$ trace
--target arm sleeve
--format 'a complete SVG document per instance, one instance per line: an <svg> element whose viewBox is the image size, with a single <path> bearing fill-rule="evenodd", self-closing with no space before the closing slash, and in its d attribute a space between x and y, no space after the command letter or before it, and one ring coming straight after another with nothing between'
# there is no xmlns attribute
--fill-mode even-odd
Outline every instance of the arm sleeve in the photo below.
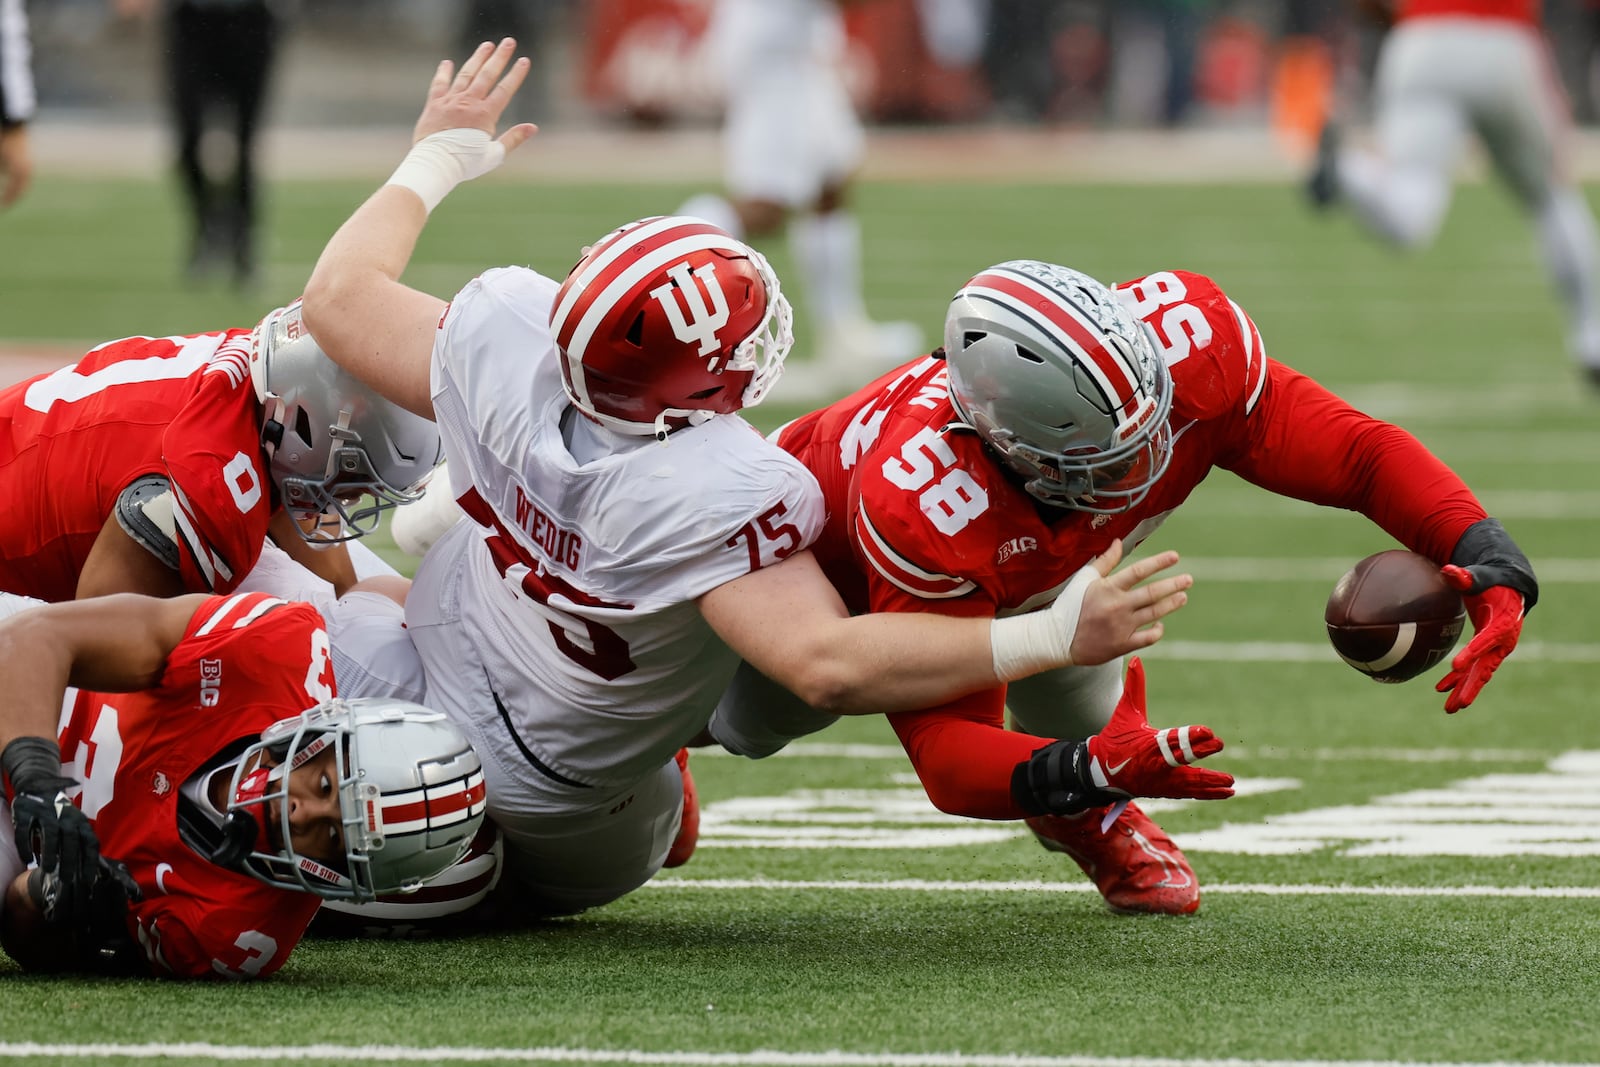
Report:
<svg viewBox="0 0 1600 1067"><path fill-rule="evenodd" d="M1016 765L1053 740L1005 729L1004 724L1004 687L998 687L934 709L888 715L888 719L902 743L932 804L945 813L979 819L1017 820L1028 814L1012 800L1010 785Z"/></svg>
<svg viewBox="0 0 1600 1067"><path fill-rule="evenodd" d="M1343 508L1364 514L1403 545L1439 563L1446 563L1462 533L1487 513L1462 479L1412 435L1399 427L1365 415L1307 377L1269 359L1267 388L1256 410L1248 417L1247 443L1224 467L1268 491L1322 505Z"/></svg>
<svg viewBox="0 0 1600 1067"><path fill-rule="evenodd" d="M23 0L0 0L0 128L7 128L27 122L34 116L36 98L31 66L31 47L28 22Z"/></svg>

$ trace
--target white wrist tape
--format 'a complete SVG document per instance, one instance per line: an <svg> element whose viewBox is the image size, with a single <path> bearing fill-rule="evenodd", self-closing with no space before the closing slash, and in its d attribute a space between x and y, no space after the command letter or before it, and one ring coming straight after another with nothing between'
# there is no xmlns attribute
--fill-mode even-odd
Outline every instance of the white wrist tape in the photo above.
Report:
<svg viewBox="0 0 1600 1067"><path fill-rule="evenodd" d="M1092 565L1086 565L1073 575L1055 601L1048 608L991 621L991 648L994 672L1000 682L1007 683L1050 669L1072 665L1071 648L1078 627L1084 597L1090 585L1102 576Z"/></svg>
<svg viewBox="0 0 1600 1067"><path fill-rule="evenodd" d="M407 188L418 194L429 214L456 185L484 174L498 166L505 157L505 147L480 129L460 128L431 134L415 144L385 184Z"/></svg>

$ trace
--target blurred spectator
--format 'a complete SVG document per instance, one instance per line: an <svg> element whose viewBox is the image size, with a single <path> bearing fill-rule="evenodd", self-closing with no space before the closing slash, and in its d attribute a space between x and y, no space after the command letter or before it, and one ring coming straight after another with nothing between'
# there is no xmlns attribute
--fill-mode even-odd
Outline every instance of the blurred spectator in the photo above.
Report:
<svg viewBox="0 0 1600 1067"><path fill-rule="evenodd" d="M248 286L256 281L258 204L254 144L278 41L280 19L272 0L114 0L119 15L144 18L160 2L165 10L167 76L180 182L190 214L191 240L185 275L197 282L228 268L235 285ZM219 175L208 172L203 142L211 119L220 112L232 136L232 171Z"/></svg>
<svg viewBox="0 0 1600 1067"><path fill-rule="evenodd" d="M1398 0L1395 23L1380 52L1376 86L1376 153L1342 148L1340 126L1332 120L1324 126L1306 191L1318 208L1346 202L1360 223L1380 238L1402 248L1423 248L1435 239L1450 204L1453 173L1468 132L1478 133L1494 168L1535 222L1541 255L1568 313L1568 344L1572 357L1595 383L1600 385L1600 302L1595 289L1600 260L1594 215L1567 167L1566 146L1573 129L1564 95L1554 78L1548 45L1540 30L1539 0Z"/></svg>
<svg viewBox="0 0 1600 1067"><path fill-rule="evenodd" d="M1003 118L1038 120L1050 110L1056 94L1057 77L1051 45L1057 13L1062 4L1057 0L992 0L986 45L983 51L983 66L997 109Z"/></svg>
<svg viewBox="0 0 1600 1067"><path fill-rule="evenodd" d="M683 204L678 213L701 217L741 238L770 236L786 224L789 245L812 317L813 382L792 364L786 382L791 393L830 391L840 379L858 383L921 352L922 334L911 322L878 323L868 318L862 292L861 233L846 200L851 177L863 158L864 135L840 70L846 36L839 5L830 0L719 0L710 32L725 75L724 165L728 197L702 193Z"/></svg>
<svg viewBox="0 0 1600 1067"><path fill-rule="evenodd" d="M1153 70L1160 70L1153 84L1159 87L1159 96L1154 102L1154 118L1165 126L1178 126L1188 117L1195 97L1197 58L1207 0L1129 0L1113 5L1111 32L1115 52L1113 82L1115 96L1124 99L1140 95L1146 87ZM1129 108L1119 104L1119 110L1125 113ZM1142 100L1132 109L1139 110Z"/></svg>
<svg viewBox="0 0 1600 1067"><path fill-rule="evenodd" d="M32 118L36 102L31 66L31 51L26 10L22 0L0 0L0 208L9 207L18 200L30 183L33 166L28 137L28 123Z"/></svg>

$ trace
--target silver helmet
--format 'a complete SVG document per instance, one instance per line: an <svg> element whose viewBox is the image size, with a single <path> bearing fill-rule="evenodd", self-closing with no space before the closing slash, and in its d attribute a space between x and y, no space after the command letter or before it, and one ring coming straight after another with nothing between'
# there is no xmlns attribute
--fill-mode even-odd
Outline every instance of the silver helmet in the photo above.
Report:
<svg viewBox="0 0 1600 1067"><path fill-rule="evenodd" d="M1133 317L1109 288L1080 272L1037 260L1003 262L976 275L956 294L947 311L944 336L950 395L958 416L981 435L1035 498L1054 506L1105 514L1125 512L1138 504L1164 472L1170 457L1172 380L1145 324Z"/></svg>
<svg viewBox="0 0 1600 1067"><path fill-rule="evenodd" d="M336 900L369 901L382 894L411 892L460 861L485 820L485 786L479 758L465 736L440 713L406 701L382 698L331 700L270 726L241 756L229 787L224 834L234 845L227 861L266 882ZM336 771L328 785L337 791L342 827L342 857L326 860L304 855L295 848L291 823L290 783L292 772L331 748Z"/></svg>
<svg viewBox="0 0 1600 1067"><path fill-rule="evenodd" d="M375 529L383 510L416 500L442 455L442 443L436 424L381 397L327 357L303 324L299 301L269 313L256 328L252 340L251 374L256 393L264 408L262 438L271 477L305 540L332 543L360 537Z"/></svg>

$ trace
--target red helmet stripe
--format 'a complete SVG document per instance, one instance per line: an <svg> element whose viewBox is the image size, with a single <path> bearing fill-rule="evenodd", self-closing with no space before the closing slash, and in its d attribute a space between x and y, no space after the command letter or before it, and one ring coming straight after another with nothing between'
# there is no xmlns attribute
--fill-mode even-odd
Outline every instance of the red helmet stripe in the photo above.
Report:
<svg viewBox="0 0 1600 1067"><path fill-rule="evenodd" d="M1141 384L1127 363L1110 352L1092 330L1083 323L1076 308L1046 287L1037 285L1020 275L1003 274L990 271L974 277L964 290L985 289L1006 303L1015 303L1025 312L1040 312L1057 328L1069 338L1088 361L1085 365L1117 410L1126 410L1139 398Z"/></svg>
<svg viewBox="0 0 1600 1067"><path fill-rule="evenodd" d="M664 269L694 252L711 249L731 250L729 238L718 230L705 233L688 233L674 237L671 242L651 250L633 262L619 267L596 281L605 285L588 304L578 322L567 334L567 340L563 343L558 335L558 341L570 359L581 359L590 340L608 313L642 282L655 279Z"/></svg>
<svg viewBox="0 0 1600 1067"><path fill-rule="evenodd" d="M482 810L486 795L486 788L481 774L475 774L466 779L460 779L398 794L386 794L382 808L384 834L391 836L451 825L462 821Z"/></svg>
<svg viewBox="0 0 1600 1067"><path fill-rule="evenodd" d="M739 247L725 232L701 220L686 217L664 216L644 220L623 228L609 236L593 249L563 283L551 316L551 330L562 349L573 347L573 336L578 326L620 274L627 272L632 264L618 261L630 251L647 242L658 245L698 234L718 238L716 243L696 247Z"/></svg>

